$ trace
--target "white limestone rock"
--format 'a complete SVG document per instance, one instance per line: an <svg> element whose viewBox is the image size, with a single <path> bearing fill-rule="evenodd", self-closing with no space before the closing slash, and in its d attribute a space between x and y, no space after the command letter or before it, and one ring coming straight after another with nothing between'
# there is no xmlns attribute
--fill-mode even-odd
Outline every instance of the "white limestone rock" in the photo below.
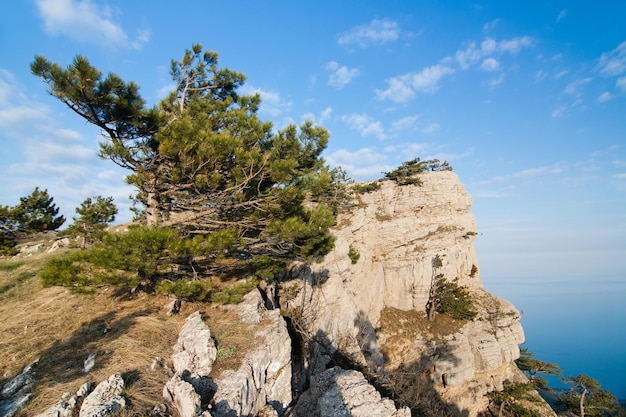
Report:
<svg viewBox="0 0 626 417"><path fill-rule="evenodd" d="M278 310L265 311L264 318L270 322L261 327L255 335L254 343L258 345L254 350L247 354L241 366L237 371L231 370L223 372L215 381L217 390L212 400L213 404L212 413L214 417L225 417L233 415L256 415L269 403L280 415L292 401L291 386L291 343L285 322Z"/></svg>
<svg viewBox="0 0 626 417"><path fill-rule="evenodd" d="M324 417L328 416L347 417L410 417L410 410L406 408L398 410L390 399L382 398L373 386L369 384L360 372L351 370L345 370L335 367L314 376L311 380L311 386L300 398L292 413L292 417Z"/></svg>
<svg viewBox="0 0 626 417"><path fill-rule="evenodd" d="M123 396L124 386L124 382L120 374L114 374L106 380L98 384L94 390L86 397L81 406L79 417L105 417L126 407L126 402Z"/></svg>
<svg viewBox="0 0 626 417"><path fill-rule="evenodd" d="M181 417L195 417L200 416L202 412L201 405L201 398L191 383L186 381L177 373L165 385L163 392L163 397L174 405Z"/></svg>
<svg viewBox="0 0 626 417"><path fill-rule="evenodd" d="M174 370L179 373L187 371L194 375L205 377L210 374L213 364L217 356L217 350L209 328L202 319L200 312L195 312L188 317L179 335L178 340L174 348L173 360Z"/></svg>

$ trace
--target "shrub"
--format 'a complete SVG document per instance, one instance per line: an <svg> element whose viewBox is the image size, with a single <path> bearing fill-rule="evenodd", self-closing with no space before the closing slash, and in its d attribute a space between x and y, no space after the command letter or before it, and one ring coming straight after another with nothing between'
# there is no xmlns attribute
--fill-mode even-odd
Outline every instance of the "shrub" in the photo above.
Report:
<svg viewBox="0 0 626 417"><path fill-rule="evenodd" d="M381 188L381 184L377 181L373 182L371 182L363 184L354 184L353 189L356 193L363 194L376 191L380 189Z"/></svg>
<svg viewBox="0 0 626 417"><path fill-rule="evenodd" d="M222 304L237 304L244 300L242 297L257 287L257 279L248 279L250 280L240 281L236 283L232 286L223 288L221 291L211 294L211 301Z"/></svg>
<svg viewBox="0 0 626 417"><path fill-rule="evenodd" d="M167 280L160 280L156 286L157 291L174 295L178 298L193 301L195 300L200 301L204 301L207 297L212 286L210 282L205 280L196 280L180 279L175 281Z"/></svg>
<svg viewBox="0 0 626 417"><path fill-rule="evenodd" d="M352 264L356 264L358 261L360 257L360 254L351 244L349 248L348 256L352 263Z"/></svg>

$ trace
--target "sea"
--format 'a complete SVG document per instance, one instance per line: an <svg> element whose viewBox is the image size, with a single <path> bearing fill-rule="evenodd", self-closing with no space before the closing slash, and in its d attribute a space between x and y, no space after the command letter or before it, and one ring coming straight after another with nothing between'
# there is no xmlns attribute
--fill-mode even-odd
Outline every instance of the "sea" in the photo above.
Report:
<svg viewBox="0 0 626 417"><path fill-rule="evenodd" d="M522 312L521 321L527 341L523 346L533 353L535 358L546 362L559 364L564 376L575 376L579 374L585 374L594 378L621 400L626 400L626 277L546 278L508 277L504 281L482 276L485 288L492 293L511 302ZM555 388L565 387L559 377L548 377L549 384Z"/></svg>

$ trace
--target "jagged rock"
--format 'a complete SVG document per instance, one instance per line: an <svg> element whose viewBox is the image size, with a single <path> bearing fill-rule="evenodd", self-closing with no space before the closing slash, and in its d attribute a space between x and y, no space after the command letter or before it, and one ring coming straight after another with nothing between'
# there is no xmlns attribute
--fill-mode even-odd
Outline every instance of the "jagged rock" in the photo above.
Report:
<svg viewBox="0 0 626 417"><path fill-rule="evenodd" d="M27 403L30 398L33 385L34 384L33 377L34 368L37 363L37 360L24 368L21 373L7 382L0 390L0 416L7 417L11 417L22 407Z"/></svg>
<svg viewBox="0 0 626 417"><path fill-rule="evenodd" d="M348 213L340 215L333 233L336 238L335 247L321 263L292 267L291 281L282 283L281 297L282 307L291 312L296 325L310 335L308 376L324 371L338 351L352 362L378 373L406 364L423 362L432 382L432 387L445 402L455 405L472 417L485 407L484 394L503 385L503 381L517 379L519 372L512 361L519 356L519 345L525 340L516 309L509 303L488 293L482 286L473 241L476 234L474 218L470 211L472 200L453 172L431 172L420 176L423 185L399 186L392 181L382 181L380 190L359 195L359 205ZM442 340L436 340L427 332L420 333L392 351L386 346L387 360L381 352L390 336L379 330L382 311L389 308L425 314L430 288L435 272L433 261L437 256L443 261L436 272L466 288L477 301L478 317ZM351 249L361 255L354 265L348 255Z"/></svg>
<svg viewBox="0 0 626 417"><path fill-rule="evenodd" d="M328 416L349 417L410 417L410 410L405 408L398 410L390 399L382 398L372 385L367 382L362 373L352 370L344 370L338 367L334 367L312 377L310 389L303 393L293 411L292 417L324 417Z"/></svg>
<svg viewBox="0 0 626 417"><path fill-rule="evenodd" d="M56 240L47 251L47 253L52 253L63 247L68 247L70 244L70 239L68 238L61 238L63 239Z"/></svg>
<svg viewBox="0 0 626 417"><path fill-rule="evenodd" d="M179 373L188 371L192 374L204 377L210 374L213 364L217 356L217 350L213 341L209 327L203 321L200 312L195 312L188 317L179 335L178 340L174 348L173 360L174 370Z"/></svg>
<svg viewBox="0 0 626 417"><path fill-rule="evenodd" d="M120 374L114 374L106 380L98 384L94 390L85 398L81 406L79 417L105 417L126 407L126 401L122 395L124 388L124 382Z"/></svg>
<svg viewBox="0 0 626 417"><path fill-rule="evenodd" d="M201 415L202 411L202 406L201 397L196 391L194 387L190 382L183 380L181 374L177 373L165 385L163 392L163 397L172 403L178 411L181 417L196 417Z"/></svg>
<svg viewBox="0 0 626 417"><path fill-rule="evenodd" d="M83 373L88 373L92 370L95 365L95 361L97 356L97 353L91 353L84 362L83 371Z"/></svg>
<svg viewBox="0 0 626 417"><path fill-rule="evenodd" d="M178 298L176 298L169 303L165 305L166 315L167 316L169 317L179 313L182 304L182 300Z"/></svg>
<svg viewBox="0 0 626 417"><path fill-rule="evenodd" d="M34 244L26 245L21 248L19 252L19 255L29 255L43 250L46 244L42 243L36 243Z"/></svg>
<svg viewBox="0 0 626 417"><path fill-rule="evenodd" d="M259 329L255 335L255 343L258 347L246 355L242 365L237 371L225 371L215 382L217 390L212 400L213 404L212 414L216 417L255 415L269 403L280 415L292 401L291 386L291 343L285 322L278 310L265 311L264 317L269 323Z"/></svg>
<svg viewBox="0 0 626 417"><path fill-rule="evenodd" d="M75 415L75 410L79 409L82 402L86 395L87 395L93 390L93 383L84 383L81 387L74 395L67 393L63 397L68 399L62 401L49 408L45 411L37 415L36 417L71 417Z"/></svg>
<svg viewBox="0 0 626 417"><path fill-rule="evenodd" d="M243 301L235 306L238 314L240 321L247 324L257 324L261 322L262 318L262 312L265 308L264 303L259 291L251 291L243 297Z"/></svg>

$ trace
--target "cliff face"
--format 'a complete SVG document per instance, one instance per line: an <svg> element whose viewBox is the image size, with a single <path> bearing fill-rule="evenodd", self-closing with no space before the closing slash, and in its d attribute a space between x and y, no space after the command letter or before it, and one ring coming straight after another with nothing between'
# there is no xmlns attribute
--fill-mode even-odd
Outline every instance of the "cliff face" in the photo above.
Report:
<svg viewBox="0 0 626 417"><path fill-rule="evenodd" d="M309 376L321 372L339 353L376 375L391 374L395 371L411 369L415 378L427 381L427 391L460 414L473 416L486 406L485 393L501 388L504 381L517 381L524 378L513 362L519 355L519 344L524 342L523 330L518 320L519 314L511 304L488 293L482 285L473 243L476 232L473 215L469 212L472 200L453 172L432 172L421 176L423 185L398 186L392 181L384 181L380 190L360 195L358 205L351 213L340 217L334 233L337 239L335 248L322 263L294 268L293 280L283 285L281 303L293 313L294 321L311 335L310 358L306 365ZM431 323L424 317L433 279L438 273L470 290L477 315L473 320L443 323L440 317ZM350 258L349 252L360 254L355 264Z"/></svg>

